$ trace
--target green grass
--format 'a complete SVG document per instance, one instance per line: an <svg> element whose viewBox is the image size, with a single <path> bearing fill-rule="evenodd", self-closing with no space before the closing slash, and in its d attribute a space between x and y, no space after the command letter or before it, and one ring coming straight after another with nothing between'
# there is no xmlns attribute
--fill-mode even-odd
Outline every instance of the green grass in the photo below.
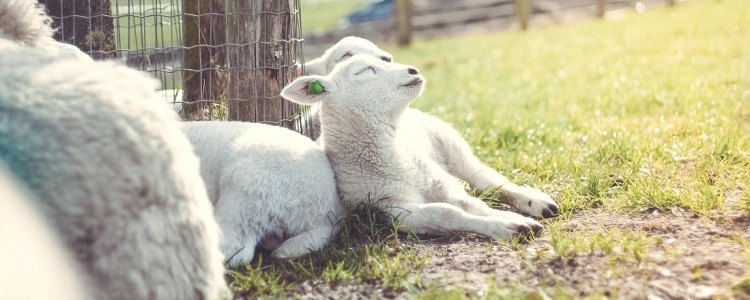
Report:
<svg viewBox="0 0 750 300"><path fill-rule="evenodd" d="M324 31L337 28L339 19L345 15L353 11L361 5L370 2L369 0L331 0L327 1L305 0L300 0L302 16L302 28L303 32L309 32Z"/></svg>
<svg viewBox="0 0 750 300"><path fill-rule="evenodd" d="M633 13L618 21L594 21L567 27L420 41L405 49L385 45L398 62L417 66L428 80L426 91L412 106L436 115L455 126L474 148L476 156L514 181L540 187L559 201L563 220L575 217L577 212L630 215L681 208L707 218L731 210L750 210L750 3L744 0L696 1L640 14ZM348 220L346 233L328 249L289 263L254 263L252 268L241 272L250 279L234 278L234 290L245 291L246 283L263 279L284 290L276 275L290 282L313 278L331 283L377 280L389 288L422 290L422 298L465 299L467 293L459 287L447 289L422 285L415 275L424 261L405 245L403 236L396 235L386 220L377 222L379 230L371 230L371 213ZM657 246L670 251L660 239L635 229L596 226L573 229L559 221L552 221L541 236L550 239L551 257L566 260L593 253L604 255L615 265L623 260L633 265L648 261L648 251ZM510 287L488 285L497 298L542 298ZM553 299L579 298L563 286ZM750 291L750 280L742 279L735 286L736 291ZM506 245L523 253L525 247L511 242ZM273 287L259 294L277 292ZM703 270L693 270L697 277Z"/></svg>
<svg viewBox="0 0 750 300"><path fill-rule="evenodd" d="M571 27L495 35L481 35L416 43L413 47L401 49L390 47L397 61L416 65L428 79L426 91L412 106L434 114L453 124L475 148L475 153L485 162L518 181L544 187L557 193L564 213L594 207L624 211L637 211L647 208L683 207L701 213L723 208L722 197L729 189L748 186L750 173L750 4L736 0L718 2L702 1L671 9L663 9L613 22L596 21ZM611 175L622 177L623 186L613 188Z"/></svg>
<svg viewBox="0 0 750 300"><path fill-rule="evenodd" d="M598 253L606 255L612 263L619 261L628 260L641 263L647 260L647 254L651 247L662 243L658 239L647 236L644 232L629 230L624 230L617 228L592 228L588 227L572 232L559 223L552 223L547 226L547 232L551 237L550 245L558 257L564 260L569 260L578 255L586 255Z"/></svg>
<svg viewBox="0 0 750 300"><path fill-rule="evenodd" d="M112 14L117 16L114 20L116 45L120 49L136 50L144 48L161 48L182 45L182 18L179 14L183 11L181 2L172 0L130 0L126 1L112 1Z"/></svg>

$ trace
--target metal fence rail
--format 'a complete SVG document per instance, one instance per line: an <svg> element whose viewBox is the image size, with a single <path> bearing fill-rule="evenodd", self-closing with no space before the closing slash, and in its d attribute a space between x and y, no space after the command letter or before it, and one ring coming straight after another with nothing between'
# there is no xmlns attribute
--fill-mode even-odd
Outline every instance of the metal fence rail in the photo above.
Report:
<svg viewBox="0 0 750 300"><path fill-rule="evenodd" d="M519 0L411 0L412 7L411 18L411 34L416 40L441 36L452 36L465 34L477 31L496 31L509 29L519 25ZM314 23L305 28L305 55L312 57L320 56L327 47L346 36L352 35L366 38L376 43L395 40L397 35L396 9L389 17L368 22L352 24L345 27L335 26L321 29L322 24L335 24L353 10L360 6L360 0L307 0L322 3L336 2L338 6L346 6L350 3L355 3L354 8L341 14L329 14L325 12L305 11L305 20L309 20L311 14L316 14ZM596 18L598 0L524 0L529 6L529 13L532 20L549 19L556 23L564 23L569 19ZM665 4L665 0L606 0L604 10L614 10L624 8L634 8L640 3L644 3L650 7ZM327 7L335 6L329 3Z"/></svg>

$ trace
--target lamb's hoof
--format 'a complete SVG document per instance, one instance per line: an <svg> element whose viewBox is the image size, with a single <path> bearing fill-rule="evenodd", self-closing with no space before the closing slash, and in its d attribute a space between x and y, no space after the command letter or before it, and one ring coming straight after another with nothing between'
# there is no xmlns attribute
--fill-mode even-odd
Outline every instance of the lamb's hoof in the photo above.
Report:
<svg viewBox="0 0 750 300"><path fill-rule="evenodd" d="M546 209L545 207L542 212L542 217L545 218L553 218L559 216L558 212L558 208L557 205L553 204L549 204Z"/></svg>
<svg viewBox="0 0 750 300"><path fill-rule="evenodd" d="M290 253L284 249L279 249L272 251L271 256L271 257L277 259L286 260L297 257L296 253Z"/></svg>
<svg viewBox="0 0 750 300"><path fill-rule="evenodd" d="M541 224L531 219L527 219L531 222L526 222L525 224L521 224L517 225L516 230L516 234L520 239L522 241L529 241L535 237L543 230L544 226Z"/></svg>
<svg viewBox="0 0 750 300"><path fill-rule="evenodd" d="M517 196L516 200L520 205L516 208L524 214L539 218L552 218L558 216L559 210L557 203L547 194L537 189L526 186L521 186L518 190L520 195Z"/></svg>

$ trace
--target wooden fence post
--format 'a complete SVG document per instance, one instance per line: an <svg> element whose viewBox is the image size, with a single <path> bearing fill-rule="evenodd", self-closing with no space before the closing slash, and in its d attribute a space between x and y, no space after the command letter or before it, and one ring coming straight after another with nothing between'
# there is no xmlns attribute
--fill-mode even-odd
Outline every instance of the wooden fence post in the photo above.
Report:
<svg viewBox="0 0 750 300"><path fill-rule="evenodd" d="M228 65L230 74L229 105L229 120L238 121L278 123L288 128L294 126L293 122L283 121L289 111L284 105L284 101L279 95L285 83L292 81L291 72L279 67L288 64L291 56L292 44L285 41L291 40L291 18L290 1L264 0L228 0L229 5L228 27Z"/></svg>
<svg viewBox="0 0 750 300"><path fill-rule="evenodd" d="M603 18L606 12L606 0L597 0L597 15L599 18Z"/></svg>
<svg viewBox="0 0 750 300"><path fill-rule="evenodd" d="M204 110L212 107L208 101L218 102L226 95L227 81L225 72L217 68L225 64L225 47L217 47L225 42L226 38L225 30L226 22L223 16L225 12L224 2L219 0L184 0L183 28L184 38L183 43L186 48L184 52L183 91L183 99L176 99L183 102L183 118L187 120L200 120L205 119Z"/></svg>
<svg viewBox="0 0 750 300"><path fill-rule="evenodd" d="M411 19L412 13L412 5L411 0L396 0L396 16L397 38L397 42L399 46L406 46L410 45L412 37Z"/></svg>
<svg viewBox="0 0 750 300"><path fill-rule="evenodd" d="M676 0L665 0L667 1L667 5L670 6L674 6L676 4Z"/></svg>
<svg viewBox="0 0 750 300"><path fill-rule="evenodd" d="M520 26L521 30L527 30L528 26L529 19L530 13L530 0L516 0L517 8L517 13L519 18Z"/></svg>

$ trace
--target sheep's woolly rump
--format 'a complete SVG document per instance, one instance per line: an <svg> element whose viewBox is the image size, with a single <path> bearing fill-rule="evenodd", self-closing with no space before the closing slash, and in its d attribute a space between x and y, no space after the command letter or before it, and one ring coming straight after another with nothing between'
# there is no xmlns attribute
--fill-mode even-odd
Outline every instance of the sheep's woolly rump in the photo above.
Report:
<svg viewBox="0 0 750 300"><path fill-rule="evenodd" d="M63 240L87 273L99 299L217 299L226 289L223 274L222 254L219 250L219 233L192 148L178 127L177 116L154 96L156 82L143 74L112 63L81 64L72 60L59 60L39 51L0 40L0 157L39 201L40 209L59 231Z"/></svg>
<svg viewBox="0 0 750 300"><path fill-rule="evenodd" d="M84 278L76 267L54 231L40 214L28 191L23 190L12 174L10 174L4 165L0 161L0 193L2 197L3 205L0 211L0 219L4 223L0 228L0 239L3 243L0 251L0 299L44 299L77 300L89 298L84 288Z"/></svg>
<svg viewBox="0 0 750 300"><path fill-rule="evenodd" d="M12 41L20 45L37 48L50 53L57 52L54 48L54 41L52 38L54 31L50 26L51 20L44 12L43 7L35 1L31 0L4 0L0 2L0 39L4 39Z"/></svg>

